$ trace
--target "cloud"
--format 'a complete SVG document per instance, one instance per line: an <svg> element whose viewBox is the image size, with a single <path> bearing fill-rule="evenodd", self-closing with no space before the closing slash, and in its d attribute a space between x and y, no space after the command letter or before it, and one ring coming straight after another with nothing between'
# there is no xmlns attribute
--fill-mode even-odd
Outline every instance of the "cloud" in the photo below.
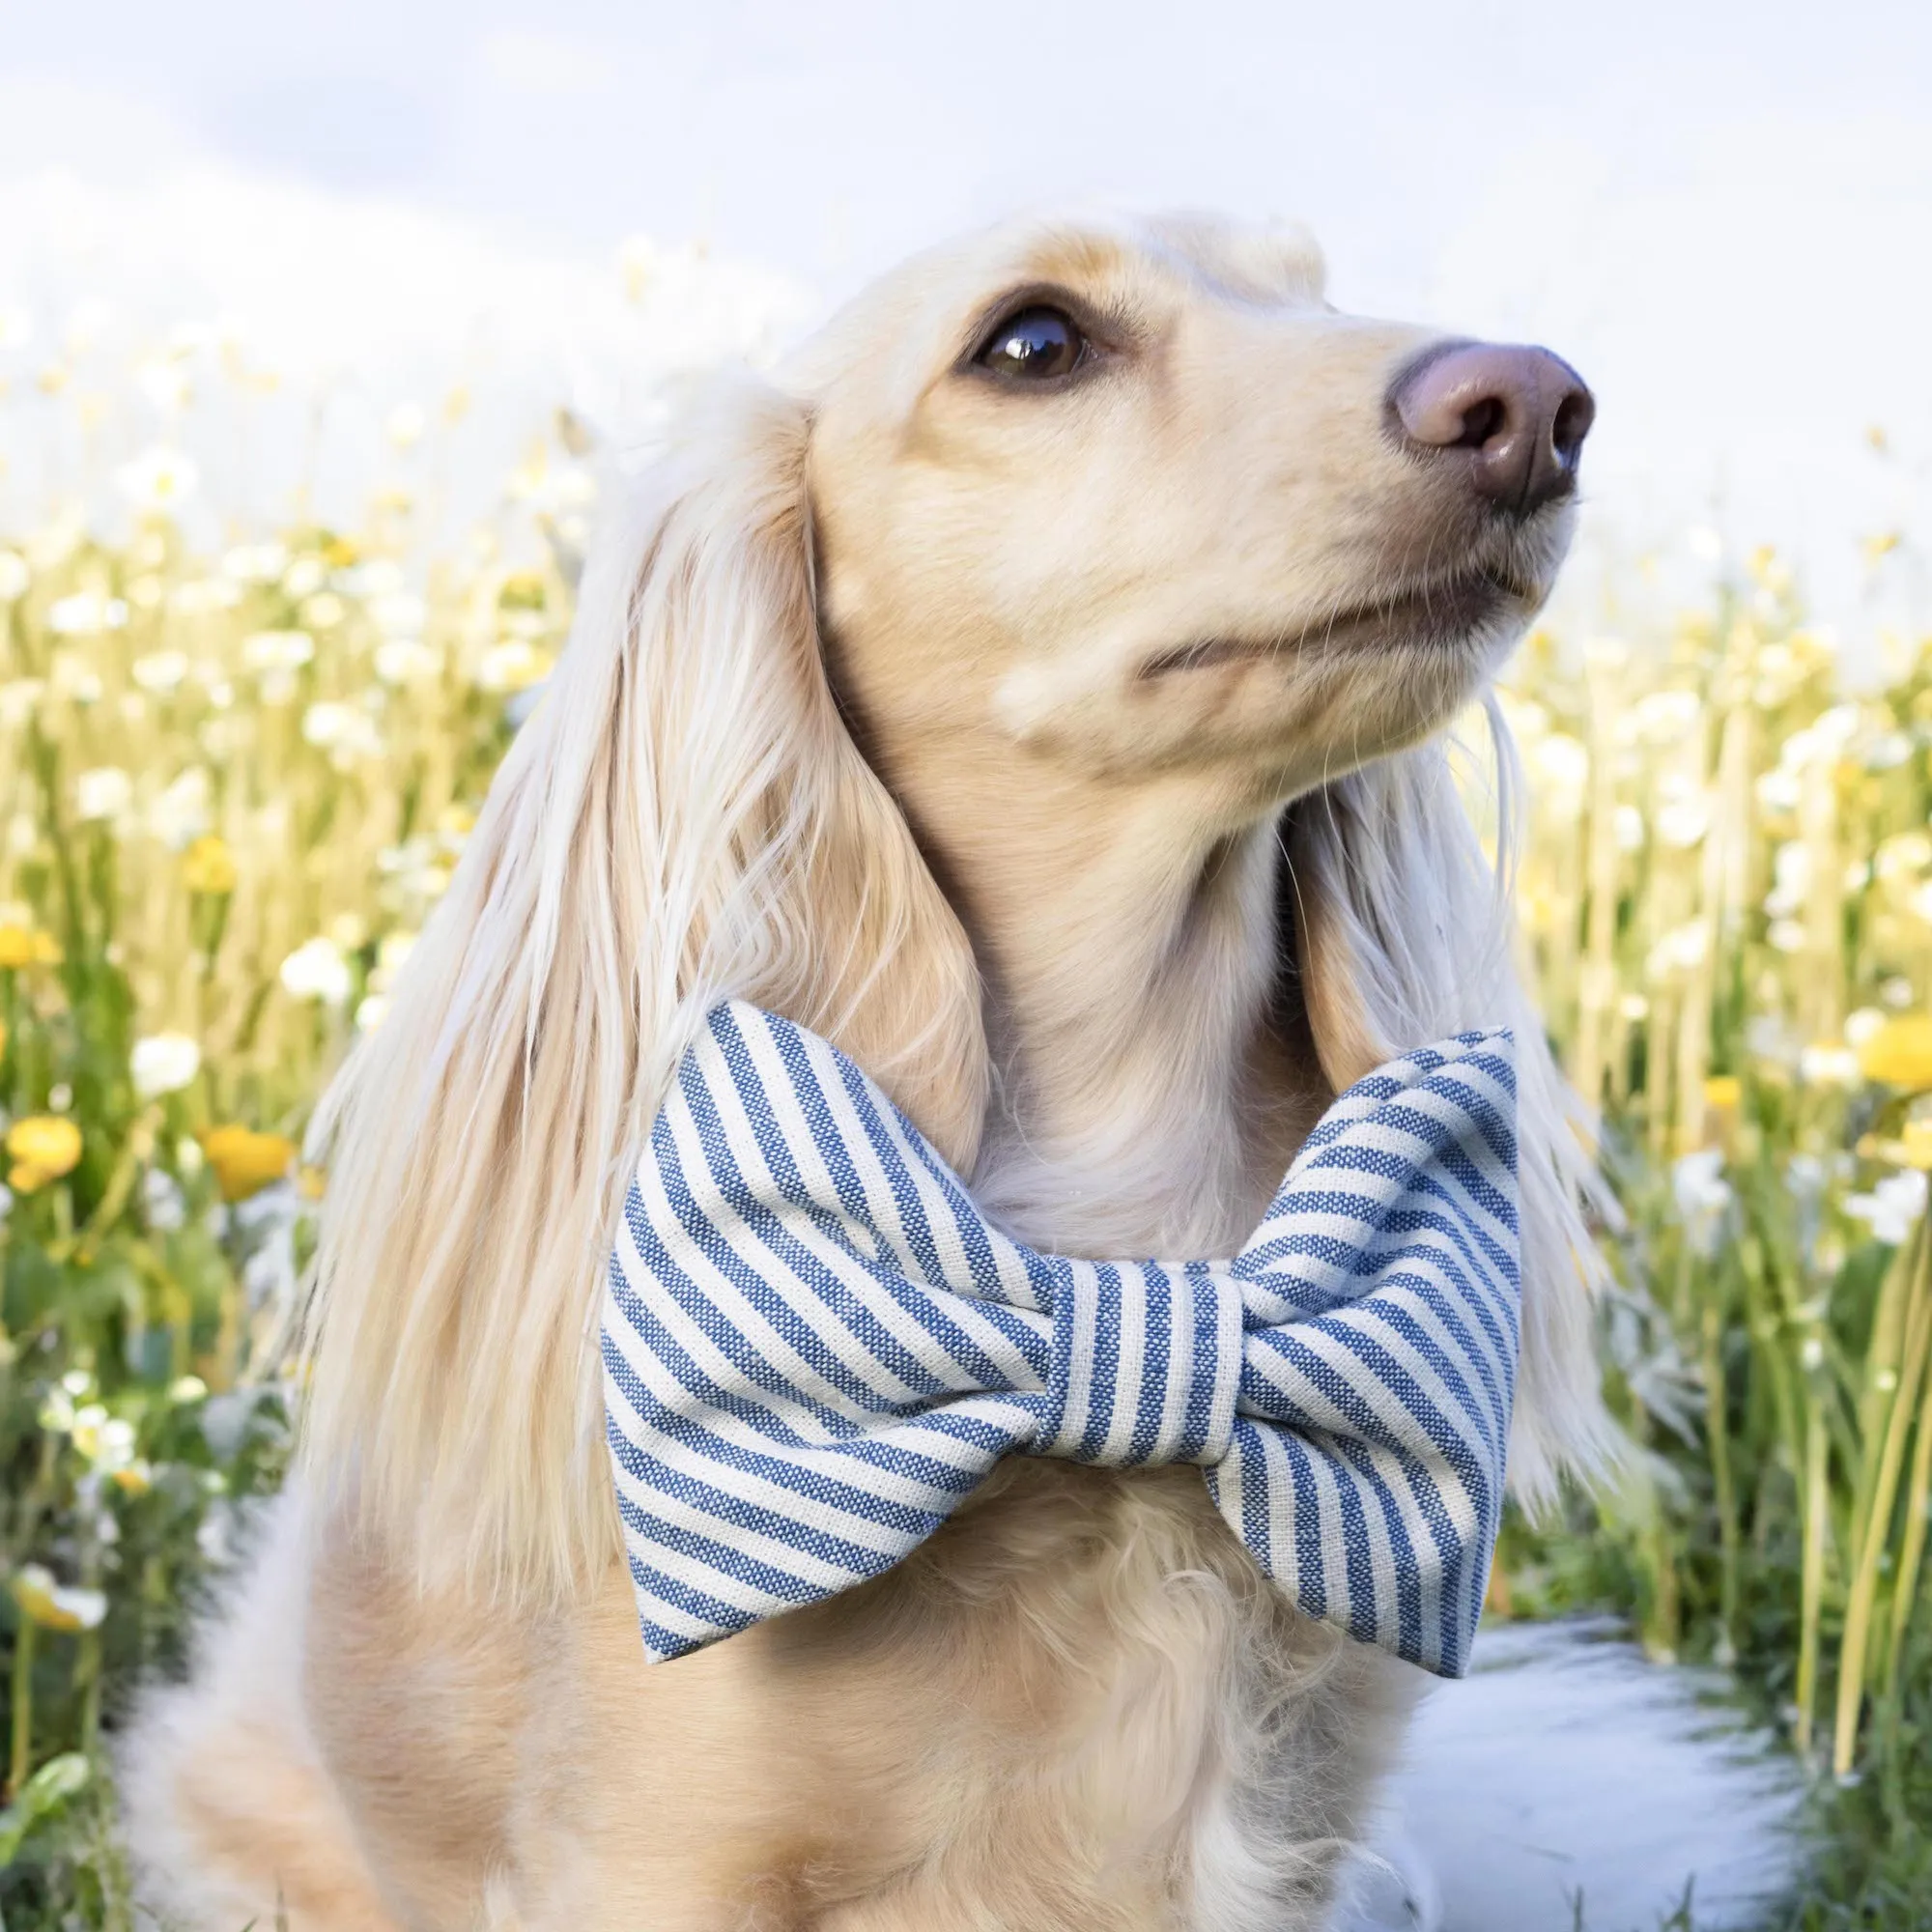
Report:
<svg viewBox="0 0 1932 1932"><path fill-rule="evenodd" d="M611 52L590 41L547 31L522 28L499 28L488 33L477 49L477 68L490 84L516 93L569 97L594 96L610 92L614 84Z"/></svg>

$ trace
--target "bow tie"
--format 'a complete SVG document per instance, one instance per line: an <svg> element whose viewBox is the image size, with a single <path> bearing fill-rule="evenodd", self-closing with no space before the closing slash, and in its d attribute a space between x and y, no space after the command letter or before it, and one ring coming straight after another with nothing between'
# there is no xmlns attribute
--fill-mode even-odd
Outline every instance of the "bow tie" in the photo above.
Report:
<svg viewBox="0 0 1932 1932"><path fill-rule="evenodd" d="M1211 1499L1264 1573L1305 1612L1446 1677L1464 1672L1498 1527L1518 1340L1519 1246L1513 1038L1506 1031L1463 1035L1384 1065L1339 1098L1305 1143L1252 1239L1229 1262L1093 1262L1035 1253L989 1225L953 1173L868 1076L826 1040L739 1001L716 1009L681 1065L631 1184L608 1278L602 1336L609 1445L647 1654L661 1662L884 1572L938 1528L1006 1453L1043 1455L1112 1467L1201 1463Z"/></svg>

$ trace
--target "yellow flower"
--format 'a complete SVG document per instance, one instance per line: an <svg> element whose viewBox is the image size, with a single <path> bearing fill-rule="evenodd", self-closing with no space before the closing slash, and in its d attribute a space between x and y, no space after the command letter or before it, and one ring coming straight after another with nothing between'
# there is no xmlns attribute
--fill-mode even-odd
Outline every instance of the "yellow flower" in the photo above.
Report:
<svg viewBox="0 0 1932 1932"><path fill-rule="evenodd" d="M213 1167L223 1200L230 1203L242 1201L285 1177L298 1151L295 1142L284 1136L257 1131L233 1123L211 1129L203 1138L202 1146L210 1164Z"/></svg>
<svg viewBox="0 0 1932 1932"><path fill-rule="evenodd" d="M62 957L61 950L50 934L18 924L0 924L0 969L17 969L36 964L59 964Z"/></svg>
<svg viewBox="0 0 1932 1932"><path fill-rule="evenodd" d="M9 1588L22 1615L43 1628L60 1632L71 1633L98 1628L106 1613L106 1599L99 1591L60 1585L49 1572L38 1564L27 1564L12 1577Z"/></svg>
<svg viewBox="0 0 1932 1932"><path fill-rule="evenodd" d="M344 536L337 536L329 539L323 547L322 555L325 562L332 569L345 569L356 563L361 552L354 539Z"/></svg>
<svg viewBox="0 0 1932 1932"><path fill-rule="evenodd" d="M1704 1097L1707 1105L1716 1110L1735 1109L1741 1103L1742 1086L1740 1078L1734 1075L1714 1075L1707 1078L1704 1084Z"/></svg>
<svg viewBox="0 0 1932 1932"><path fill-rule="evenodd" d="M6 1137L6 1151L15 1163L9 1176L9 1185L19 1193L29 1193L71 1171L78 1162L82 1148L82 1134L72 1122L56 1116L32 1116L15 1122Z"/></svg>
<svg viewBox="0 0 1932 1932"><path fill-rule="evenodd" d="M297 1182L298 1190L303 1199L314 1203L322 1200L326 1191L326 1170L313 1165L305 1164L298 1170Z"/></svg>
<svg viewBox="0 0 1932 1932"><path fill-rule="evenodd" d="M1905 1124L1897 1150L1897 1155L1902 1164L1923 1170L1932 1170L1932 1121L1913 1120Z"/></svg>
<svg viewBox="0 0 1932 1932"><path fill-rule="evenodd" d="M1859 1065L1866 1079L1914 1090L1932 1088L1932 1014L1913 1013L1889 1019L1864 1041L1859 1050Z"/></svg>
<svg viewBox="0 0 1932 1932"><path fill-rule="evenodd" d="M223 895L233 892L240 874L230 847L216 835L205 835L194 839L184 854L182 864L184 881L189 893L200 895Z"/></svg>

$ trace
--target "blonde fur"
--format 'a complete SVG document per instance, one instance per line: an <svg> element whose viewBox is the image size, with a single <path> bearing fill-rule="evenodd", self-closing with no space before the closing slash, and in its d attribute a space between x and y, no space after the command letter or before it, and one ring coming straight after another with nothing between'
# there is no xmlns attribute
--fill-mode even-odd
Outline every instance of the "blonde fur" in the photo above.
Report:
<svg viewBox="0 0 1932 1932"><path fill-rule="evenodd" d="M1193 219L1021 223L918 260L860 299L773 384L737 384L628 494L596 554L569 651L505 764L454 883L381 1026L339 1077L315 1130L330 1171L296 1540L301 1627L235 1653L132 1747L151 1842L219 1896L272 1900L276 1847L207 1822L208 1793L248 1767L213 1717L278 1682L306 1723L288 1753L327 1767L316 1831L348 1817L370 1888L406 1926L1199 1928L1317 1926L1413 1690L1413 1673L1302 1618L1264 1586L1186 1469L1107 1473L1014 1462L912 1560L877 1582L660 1669L641 1664L605 1469L594 1326L603 1265L628 1165L698 1018L730 994L792 1014L852 1051L1023 1239L1082 1253L1231 1252L1332 1091L1394 1050L1499 1019L1520 1031L1525 1221L1524 1363L1512 1474L1533 1495L1605 1445L1589 1346L1587 1162L1514 964L1505 895L1459 802L1437 733L1482 685L1548 584L1568 534L1558 511L1505 530L1388 441L1382 396L1424 332L1336 316L1308 242ZM1001 307L1044 285L1092 317L1107 355L1095 377L1051 397L1003 389L971 357ZM1408 638L1377 600L1426 612L1475 558L1515 591L1457 638ZM310 1888L309 1923L365 1923Z"/></svg>
<svg viewBox="0 0 1932 1932"><path fill-rule="evenodd" d="M615 1548L593 1328L597 1297L626 1168L695 1025L719 998L742 994L862 1044L881 1079L960 1166L970 1166L984 1098L978 992L968 945L879 782L851 745L817 662L803 466L807 417L793 401L750 390L719 409L686 456L643 479L586 576L575 637L547 696L509 753L458 873L381 1031L351 1059L318 1113L312 1150L330 1166L330 1213L313 1297L314 1395L306 1420L304 1468L326 1496L368 1511L421 1555L425 1581L459 1577L517 1595L553 1596Z"/></svg>

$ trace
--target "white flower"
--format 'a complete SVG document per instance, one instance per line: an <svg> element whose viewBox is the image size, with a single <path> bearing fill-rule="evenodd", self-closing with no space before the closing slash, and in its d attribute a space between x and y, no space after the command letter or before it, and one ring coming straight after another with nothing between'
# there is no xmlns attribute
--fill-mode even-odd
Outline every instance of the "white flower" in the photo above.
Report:
<svg viewBox="0 0 1932 1932"><path fill-rule="evenodd" d="M0 352L22 347L32 339L34 329L32 317L26 309L16 306L0 309Z"/></svg>
<svg viewBox="0 0 1932 1932"><path fill-rule="evenodd" d="M1700 792L1690 792L1686 795L1673 798L1660 808L1656 815L1657 836L1665 846L1688 850L1700 842L1708 830L1711 814L1708 798Z"/></svg>
<svg viewBox="0 0 1932 1932"><path fill-rule="evenodd" d="M407 449L420 440L427 425L426 412L419 404L405 403L396 407L389 414L385 427L390 441L399 449Z"/></svg>
<svg viewBox="0 0 1932 1932"><path fill-rule="evenodd" d="M1867 1224L1876 1239L1889 1246L1901 1245L1924 1209L1927 1193L1927 1176L1922 1170L1907 1169L1890 1175L1880 1180L1870 1193L1850 1195L1843 1204L1847 1214Z"/></svg>
<svg viewBox="0 0 1932 1932"><path fill-rule="evenodd" d="M306 742L331 753L337 765L346 765L358 755L375 757L383 751L383 740L368 713L357 706L335 701L322 701L309 705L302 718L302 736Z"/></svg>
<svg viewBox="0 0 1932 1932"><path fill-rule="evenodd" d="M106 1614L107 1599L99 1590L59 1584L43 1566L29 1563L15 1573L12 1590L23 1613L43 1626L64 1631L90 1631L99 1627Z"/></svg>
<svg viewBox="0 0 1932 1932"><path fill-rule="evenodd" d="M146 1101L183 1090L193 1081L201 1065L201 1051L195 1039L181 1033L164 1033L137 1039L130 1054L130 1073L137 1096Z"/></svg>
<svg viewBox="0 0 1932 1932"><path fill-rule="evenodd" d="M120 468L115 474L120 491L140 508L151 511L168 510L195 492L199 473L195 463L181 452L156 445Z"/></svg>
<svg viewBox="0 0 1932 1932"><path fill-rule="evenodd" d="M1843 703L1830 708L1814 720L1810 728L1821 749L1835 754L1842 752L1858 733L1861 722L1861 709L1856 703Z"/></svg>
<svg viewBox="0 0 1932 1932"><path fill-rule="evenodd" d="M136 659L130 667L130 674L134 683L145 691L159 694L171 692L180 686L187 674L188 661L185 653L178 650L164 650Z"/></svg>
<svg viewBox="0 0 1932 1932"><path fill-rule="evenodd" d="M137 376L138 384L150 402L160 412L173 413L185 410L193 397L192 383L188 372L177 362L171 360L152 359L141 366Z"/></svg>
<svg viewBox="0 0 1932 1932"><path fill-rule="evenodd" d="M79 592L58 600L48 609L46 620L49 630L58 635L88 635L125 627L128 615L126 601L106 597L95 592Z"/></svg>
<svg viewBox="0 0 1932 1932"><path fill-rule="evenodd" d="M378 676L388 685L401 686L431 681L441 672L442 653L413 638L394 638L380 644L374 655L374 667Z"/></svg>
<svg viewBox="0 0 1932 1932"><path fill-rule="evenodd" d="M1664 933L1653 948L1647 962L1647 974L1654 979L1669 978L1675 973L1691 971L1702 965L1709 953L1710 936L1708 927L1702 921L1691 920Z"/></svg>
<svg viewBox="0 0 1932 1932"><path fill-rule="evenodd" d="M319 1001L333 1008L345 1004L354 985L350 966L332 940L319 936L304 943L283 961L279 976L283 987L296 998Z"/></svg>
<svg viewBox="0 0 1932 1932"><path fill-rule="evenodd" d="M504 639L483 655L476 671L475 682L480 689L494 693L515 693L530 688L549 674L550 659L526 640L512 638Z"/></svg>
<svg viewBox="0 0 1932 1932"><path fill-rule="evenodd" d="M1672 1188L1687 1241L1696 1255L1708 1259L1715 1255L1725 1218L1734 1197L1732 1188L1722 1177L1723 1155L1719 1150L1703 1150L1680 1157L1672 1167Z"/></svg>
<svg viewBox="0 0 1932 1932"><path fill-rule="evenodd" d="M1579 794L1587 783L1590 772L1590 758L1586 748L1575 737L1562 733L1553 733L1542 740L1531 754L1536 777L1552 791L1561 794Z"/></svg>
<svg viewBox="0 0 1932 1932"><path fill-rule="evenodd" d="M14 1204L14 1194L4 1183L0 1183L0 1219L4 1219Z"/></svg>
<svg viewBox="0 0 1932 1932"><path fill-rule="evenodd" d="M1642 848L1646 836L1644 819L1640 810L1634 806L1626 804L1616 807L1613 818L1613 837L1617 848L1624 852L1635 852Z"/></svg>
<svg viewBox="0 0 1932 1932"><path fill-rule="evenodd" d="M282 587L290 598L298 602L312 595L322 587L327 576L326 567L319 558L312 556L301 556L290 564L282 579Z"/></svg>
<svg viewBox="0 0 1932 1932"><path fill-rule="evenodd" d="M1805 1046L1800 1057L1800 1074L1806 1083L1819 1086L1856 1087L1861 1078L1858 1056L1849 1046L1821 1042Z"/></svg>
<svg viewBox="0 0 1932 1932"><path fill-rule="evenodd" d="M0 603L10 603L18 599L28 589L31 580L31 573L25 559L14 551L0 548Z"/></svg>
<svg viewBox="0 0 1932 1932"><path fill-rule="evenodd" d="M1864 1043L1885 1026L1885 1015L1879 1009L1867 1007L1857 1009L1847 1015L1843 1027L1844 1037L1849 1045L1855 1048Z"/></svg>
<svg viewBox="0 0 1932 1932"><path fill-rule="evenodd" d="M427 609L423 598L411 592L399 590L375 597L368 606L368 613L379 630L387 638L408 638L419 635L427 619Z"/></svg>
<svg viewBox="0 0 1932 1932"><path fill-rule="evenodd" d="M1702 710L1701 701L1695 691L1669 689L1645 694L1633 709L1634 726L1638 735L1651 744L1673 744L1680 741L1698 725Z"/></svg>
<svg viewBox="0 0 1932 1932"><path fill-rule="evenodd" d="M210 781L206 769L196 766L182 773L156 799L146 814L149 833L171 850L180 852L210 828Z"/></svg>
<svg viewBox="0 0 1932 1932"><path fill-rule="evenodd" d="M232 548L223 557L222 570L230 579L242 583L264 583L276 582L288 567L288 554L282 544L270 543Z"/></svg>
<svg viewBox="0 0 1932 1932"><path fill-rule="evenodd" d="M260 631L244 639L242 645L242 661L248 668L260 670L291 670L311 662L315 649L313 638L304 631Z"/></svg>
<svg viewBox="0 0 1932 1932"><path fill-rule="evenodd" d="M1788 953L1798 953L1805 949L1805 935L1803 924L1789 918L1774 921L1766 932L1769 942L1776 950Z"/></svg>
<svg viewBox="0 0 1932 1932"><path fill-rule="evenodd" d="M118 767L101 767L80 772L75 782L76 806L79 816L85 821L100 821L118 818L129 808L132 796L132 784L128 773Z"/></svg>

